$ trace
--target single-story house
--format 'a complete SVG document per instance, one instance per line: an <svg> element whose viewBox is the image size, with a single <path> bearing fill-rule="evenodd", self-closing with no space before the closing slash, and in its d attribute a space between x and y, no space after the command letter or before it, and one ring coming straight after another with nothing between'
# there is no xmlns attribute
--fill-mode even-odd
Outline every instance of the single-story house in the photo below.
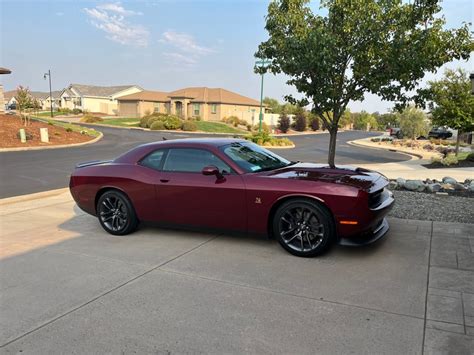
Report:
<svg viewBox="0 0 474 355"><path fill-rule="evenodd" d="M61 102L61 98L60 96L62 92L63 91L52 91L50 96L49 92L47 95L47 96L44 101L43 105L43 109L48 110L50 109L51 100L52 101L53 107L53 109L58 109L56 108L60 107ZM52 99L51 97L52 95Z"/></svg>
<svg viewBox="0 0 474 355"><path fill-rule="evenodd" d="M4 112L5 108L5 102L3 86L0 82L0 112ZM0 74L10 74L11 72L11 70L6 68L0 67Z"/></svg>
<svg viewBox="0 0 474 355"><path fill-rule="evenodd" d="M90 112L97 112L115 116L118 112L118 103L117 98L143 91L143 89L136 85L108 86L109 87L101 86L86 85L76 84L71 84L60 93L61 107L72 109L76 108Z"/></svg>
<svg viewBox="0 0 474 355"><path fill-rule="evenodd" d="M168 94L164 92L144 90L140 92L124 96L118 98L118 108L120 116L133 117L142 117L148 114L159 112L161 113L165 113L169 112L169 100Z"/></svg>
<svg viewBox="0 0 474 355"><path fill-rule="evenodd" d="M41 109L49 109L49 102L46 101L49 96L49 92L30 91L30 95L32 98L37 100L39 104ZM15 97L17 92L16 90L12 90L4 93L4 98L6 107L7 106L9 106L13 104L16 104L16 97ZM54 97L54 93L53 91L53 95Z"/></svg>
<svg viewBox="0 0 474 355"><path fill-rule="evenodd" d="M221 121L224 117L236 116L252 124L256 124L258 121L260 102L245 96L220 88L194 87L190 87L168 93L147 91L136 95L121 96L118 100L120 102L119 111L119 116L142 117L147 111L151 111L165 112L177 115L185 119L193 117L199 117L203 120L210 121ZM155 105L153 111L149 108ZM148 109L141 109L145 107Z"/></svg>

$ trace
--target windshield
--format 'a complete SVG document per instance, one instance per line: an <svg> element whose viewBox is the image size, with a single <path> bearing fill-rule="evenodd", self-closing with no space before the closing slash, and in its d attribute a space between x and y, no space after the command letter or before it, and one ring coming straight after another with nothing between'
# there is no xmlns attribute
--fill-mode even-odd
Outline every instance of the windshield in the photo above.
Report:
<svg viewBox="0 0 474 355"><path fill-rule="evenodd" d="M272 170L291 165L291 162L251 142L237 142L220 147L221 150L240 167L247 172L255 172Z"/></svg>

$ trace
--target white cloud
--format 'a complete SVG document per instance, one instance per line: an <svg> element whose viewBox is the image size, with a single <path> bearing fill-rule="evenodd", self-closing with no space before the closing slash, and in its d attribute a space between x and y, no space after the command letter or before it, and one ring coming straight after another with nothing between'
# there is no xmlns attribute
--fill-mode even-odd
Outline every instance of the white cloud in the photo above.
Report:
<svg viewBox="0 0 474 355"><path fill-rule="evenodd" d="M180 64L191 66L196 65L201 57L215 52L215 50L198 44L194 37L190 34L177 32L172 30L168 30L162 34L162 36L158 41L168 46L174 48L174 52L168 52L164 53L165 56Z"/></svg>
<svg viewBox="0 0 474 355"><path fill-rule="evenodd" d="M148 45L149 33L147 29L141 25L129 23L126 19L126 17L134 15L139 15L140 13L125 9L118 3L108 3L99 5L92 9L84 8L84 10L91 20L92 25L106 33L106 38L124 45L130 45L146 47Z"/></svg>
<svg viewBox="0 0 474 355"><path fill-rule="evenodd" d="M95 8L102 10L114 12L124 16L135 15L142 15L142 13L140 12L136 12L131 10L127 10L122 6L120 2L115 2L117 3L107 3L99 5Z"/></svg>

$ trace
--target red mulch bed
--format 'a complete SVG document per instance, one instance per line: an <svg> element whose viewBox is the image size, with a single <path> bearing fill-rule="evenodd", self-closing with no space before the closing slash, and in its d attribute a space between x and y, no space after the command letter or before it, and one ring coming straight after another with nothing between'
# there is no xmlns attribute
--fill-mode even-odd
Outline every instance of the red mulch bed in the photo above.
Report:
<svg viewBox="0 0 474 355"><path fill-rule="evenodd" d="M87 142L95 138L94 137L76 132L67 132L65 128L37 121L30 120L29 125L25 127L19 116L0 114L0 148L21 147L50 146ZM27 133L31 135L33 139L28 139L26 143L21 143L18 133L21 128L25 129ZM48 128L49 138L49 143L44 143L40 141L40 128Z"/></svg>

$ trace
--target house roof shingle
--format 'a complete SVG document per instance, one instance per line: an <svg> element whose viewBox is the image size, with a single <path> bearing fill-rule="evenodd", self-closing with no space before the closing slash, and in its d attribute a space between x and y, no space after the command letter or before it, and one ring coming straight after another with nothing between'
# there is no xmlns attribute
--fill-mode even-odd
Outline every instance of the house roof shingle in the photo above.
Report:
<svg viewBox="0 0 474 355"><path fill-rule="evenodd" d="M150 91L146 90L141 92L135 93L128 95L122 96L117 99L120 101L148 101L165 102L169 101L168 93L164 92L154 91Z"/></svg>
<svg viewBox="0 0 474 355"><path fill-rule="evenodd" d="M260 102L251 98L247 97L225 89L219 88L195 87L190 87L171 92L167 95L172 98L189 98L191 102L219 103L228 104L242 105L255 106L259 106Z"/></svg>
<svg viewBox="0 0 474 355"><path fill-rule="evenodd" d="M43 100L47 99L50 95L50 94L51 93L47 92L30 91L30 95L35 98ZM12 90L10 91L4 92L4 96L5 100L9 101L12 97L16 96L16 90ZM55 98L59 98L61 91L54 91L53 90L52 95Z"/></svg>
<svg viewBox="0 0 474 355"><path fill-rule="evenodd" d="M67 88L69 89L71 88L76 91L82 96L88 96L107 97L112 96L131 87L135 87L137 85L106 86L108 87L102 86L85 85L79 84L72 84Z"/></svg>

